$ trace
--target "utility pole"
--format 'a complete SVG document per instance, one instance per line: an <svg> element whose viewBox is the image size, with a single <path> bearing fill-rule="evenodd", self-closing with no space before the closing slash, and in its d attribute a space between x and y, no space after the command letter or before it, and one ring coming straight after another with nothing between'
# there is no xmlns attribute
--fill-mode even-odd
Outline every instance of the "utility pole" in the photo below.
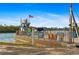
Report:
<svg viewBox="0 0 79 59"><path fill-rule="evenodd" d="M69 43L72 43L72 4L70 4L70 13L69 24L70 22L69 27L70 25L69 32Z"/></svg>
<svg viewBox="0 0 79 59"><path fill-rule="evenodd" d="M72 2L70 5L70 16L69 20L70 24L69 27L70 25L70 30L69 28L71 35L70 33L71 38L69 40L70 43L73 43L74 42L74 38L72 34L74 30L75 30L75 31L77 35L78 38L78 33L77 24L75 20L72 8Z"/></svg>

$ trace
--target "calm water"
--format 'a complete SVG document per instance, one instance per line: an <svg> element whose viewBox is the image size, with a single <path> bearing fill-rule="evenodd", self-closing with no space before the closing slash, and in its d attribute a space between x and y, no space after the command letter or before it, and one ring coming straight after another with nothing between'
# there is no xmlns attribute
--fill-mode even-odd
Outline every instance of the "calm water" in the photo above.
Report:
<svg viewBox="0 0 79 59"><path fill-rule="evenodd" d="M14 34L16 33L0 33L0 42L15 42L16 35Z"/></svg>

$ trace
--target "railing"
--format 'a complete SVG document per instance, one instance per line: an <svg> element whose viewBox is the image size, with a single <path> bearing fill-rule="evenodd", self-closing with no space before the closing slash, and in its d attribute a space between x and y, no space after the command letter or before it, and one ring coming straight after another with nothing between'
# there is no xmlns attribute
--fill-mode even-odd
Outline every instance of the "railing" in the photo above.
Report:
<svg viewBox="0 0 79 59"><path fill-rule="evenodd" d="M21 44L24 44L28 42L33 45L37 44L38 46L39 44L42 45L42 44L45 45L49 45L49 46L61 43L62 41L63 43L65 39L66 41L66 33L63 31L51 31L51 33L48 29L48 31L43 31L39 32L34 30L33 28L32 31L33 32L25 32L24 34L18 35L20 37L16 39L18 42L24 42ZM59 35L55 34L58 32L64 32L64 34Z"/></svg>

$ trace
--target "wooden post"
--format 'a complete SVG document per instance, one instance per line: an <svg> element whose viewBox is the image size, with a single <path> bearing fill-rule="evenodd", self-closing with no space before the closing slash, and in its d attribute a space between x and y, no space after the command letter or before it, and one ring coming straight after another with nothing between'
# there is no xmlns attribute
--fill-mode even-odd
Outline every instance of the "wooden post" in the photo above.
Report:
<svg viewBox="0 0 79 59"><path fill-rule="evenodd" d="M32 45L34 45L34 28L32 28Z"/></svg>
<svg viewBox="0 0 79 59"><path fill-rule="evenodd" d="M63 42L65 42L66 38L66 29L64 29L64 38Z"/></svg>
<svg viewBox="0 0 79 59"><path fill-rule="evenodd" d="M57 35L57 41L59 41L59 35Z"/></svg>
<svg viewBox="0 0 79 59"><path fill-rule="evenodd" d="M73 27L71 31L72 37L72 43L74 43L73 31Z"/></svg>
<svg viewBox="0 0 79 59"><path fill-rule="evenodd" d="M43 30L43 34L44 36L43 37L45 41L45 30Z"/></svg>
<svg viewBox="0 0 79 59"><path fill-rule="evenodd" d="M72 34L72 30L70 28L69 31L70 29L69 34L69 43L72 44L72 39L73 41Z"/></svg>
<svg viewBox="0 0 79 59"><path fill-rule="evenodd" d="M39 31L37 31L37 36L38 34L37 38L39 41Z"/></svg>

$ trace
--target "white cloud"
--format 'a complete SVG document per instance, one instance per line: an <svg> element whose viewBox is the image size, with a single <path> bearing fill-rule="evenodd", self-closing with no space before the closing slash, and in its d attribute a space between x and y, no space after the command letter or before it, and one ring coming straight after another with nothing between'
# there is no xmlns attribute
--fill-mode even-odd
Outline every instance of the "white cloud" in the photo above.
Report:
<svg viewBox="0 0 79 59"><path fill-rule="evenodd" d="M56 14L48 13L47 15L51 17L60 17L60 15Z"/></svg>
<svg viewBox="0 0 79 59"><path fill-rule="evenodd" d="M60 27L58 28L63 27L70 27L68 26L69 24L69 15L63 15L59 14L45 13L44 14L40 13L41 14L32 15L35 17L31 19L30 20L31 26L42 27ZM14 25L20 25L20 18L18 17L14 17L16 18L4 18L0 19L0 24ZM75 16L75 19L78 24L79 24L79 18ZM24 18L25 18L25 17L24 16ZM22 17L22 19L23 19L23 18Z"/></svg>
<svg viewBox="0 0 79 59"><path fill-rule="evenodd" d="M17 18L12 19L14 18L5 18L7 19L3 18L1 19L0 20L0 24L4 25L2 24L11 25L19 25L19 20L18 22Z"/></svg>
<svg viewBox="0 0 79 59"><path fill-rule="evenodd" d="M76 22L79 27L79 18L77 17L75 17Z"/></svg>
<svg viewBox="0 0 79 59"><path fill-rule="evenodd" d="M46 16L40 16L42 15L38 16L38 15L34 18L31 20L29 21L31 21L31 25L39 27L43 27L41 26L46 27L66 27L67 26L68 28L69 22L69 17L67 16L55 14L51 14L50 13L46 14Z"/></svg>

